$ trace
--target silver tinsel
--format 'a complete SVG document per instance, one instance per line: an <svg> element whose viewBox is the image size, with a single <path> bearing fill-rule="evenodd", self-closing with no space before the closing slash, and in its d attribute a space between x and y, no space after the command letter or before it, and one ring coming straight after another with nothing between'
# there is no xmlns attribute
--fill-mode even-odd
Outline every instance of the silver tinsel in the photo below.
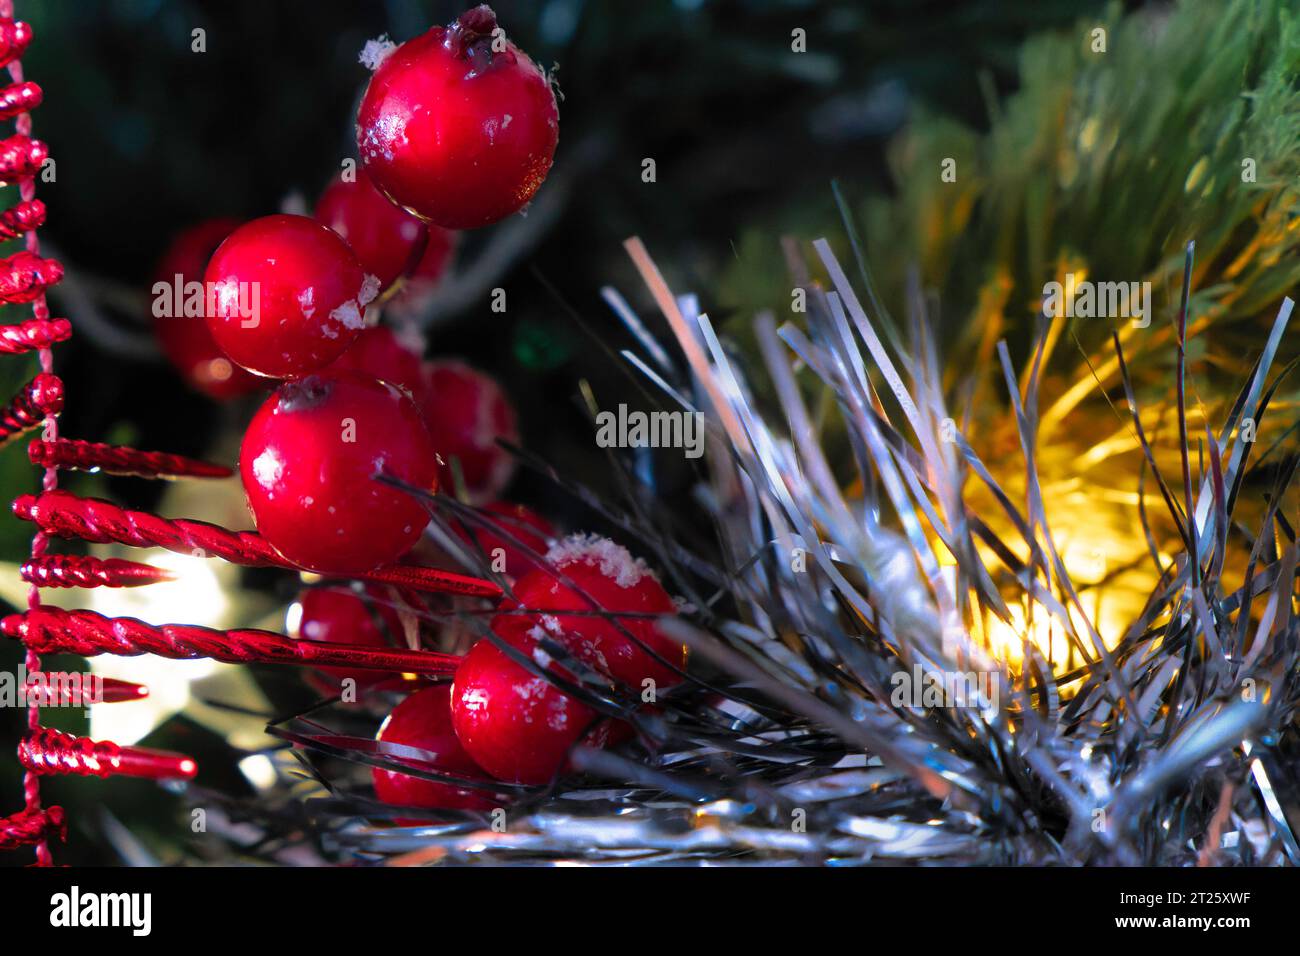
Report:
<svg viewBox="0 0 1300 956"><path fill-rule="evenodd" d="M1024 373L1017 375L1005 342L997 350L1022 461L989 467L954 423L923 298L914 296L906 346L873 299L870 315L824 239L813 246L830 285L797 275L809 308L796 324L760 314L753 325L762 367L738 360L690 297L675 298L638 240L626 245L676 340L656 341L618 293L604 294L640 345L622 356L667 407L705 415L709 438L696 500L712 516L715 542L700 545L613 459L628 485L627 502L604 501L568 476L534 462L614 525L687 601L682 615L661 625L692 649L691 680L660 697L658 714L636 709L637 696L573 665L585 701L636 726L640 743L610 751L579 748L572 757L578 771L548 790L513 789L500 816L448 812L439 825L397 826L380 821L401 815L332 780L334 796L305 807L326 849L359 859L408 863L508 862L556 865L1009 864L1274 865L1300 862L1294 827L1295 775L1288 765L1297 690L1296 543L1279 505L1297 465L1294 456L1275 468L1254 528L1238 512L1252 449L1238 425L1258 422L1273 391L1268 375L1292 306L1285 300L1263 352L1217 434L1189 440L1183 415L1176 445L1185 480L1165 485L1137 403L1117 334L1109 345L1129 407L1121 413L1144 463L1130 484L1143 497L1158 485L1174 543L1160 542L1145 509L1131 535L1151 541L1147 596L1118 632L1106 635L1056 542L1039 470L1039 384L1050 337L1043 319ZM382 767L383 752L301 717L272 731L308 749ZM487 568L453 528L483 519L472 509L440 496L429 500L441 544L475 571ZM895 689L912 681L949 689L960 675L975 675L972 695L897 702ZM1177 369L1169 390L1183 404L1187 288L1174 328ZM989 646L990 625L1015 634L1017 654ZM1222 571L1230 555L1246 569L1242 587L1228 589ZM460 609L447 615L486 634L485 611ZM1034 637L1050 631L1068 643L1068 663L1040 643ZM829 460L827 408L847 457ZM994 474L1019 476L1018 505Z"/></svg>

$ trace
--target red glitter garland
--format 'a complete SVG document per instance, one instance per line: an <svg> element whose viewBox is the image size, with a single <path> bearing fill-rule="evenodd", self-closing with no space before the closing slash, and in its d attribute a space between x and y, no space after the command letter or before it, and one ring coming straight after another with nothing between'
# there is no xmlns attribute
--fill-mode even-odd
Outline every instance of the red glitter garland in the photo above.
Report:
<svg viewBox="0 0 1300 956"><path fill-rule="evenodd" d="M31 303L34 323L50 323L50 317L44 294L46 287L62 278L62 266L42 259L35 225L23 230L25 250L0 263L0 302ZM38 151L30 137L32 126L30 114L24 111L15 117L16 135L0 143L0 178L19 181L20 204L5 221L11 229L28 222L44 221L44 209L36 207L34 175L48 153L42 144ZM55 816L55 807L42 814L38 774L28 769L23 776L25 811L15 830L13 817L0 821L0 829L12 836L17 832L26 836L26 841L35 846L37 863L45 867L53 863L47 836L52 828L62 828L62 810ZM14 20L13 0L0 0L0 63L6 66L14 84L25 83L20 58L32 39L29 25ZM38 346L41 374L53 377L53 360L50 346L59 335L26 327L13 342L25 335ZM39 708L34 700L28 702L27 714L29 733L39 732ZM33 538L31 556L39 559L46 550L47 536L39 531ZM25 665L29 674L41 671L39 656L32 648L26 650ZM57 414L49 411L45 417L47 439L57 438ZM46 469L42 485L48 492L57 486L57 470ZM29 609L40 605L39 589L33 584L28 599ZM23 826L23 822L39 818L45 821L40 827ZM43 154L33 165L36 153Z"/></svg>

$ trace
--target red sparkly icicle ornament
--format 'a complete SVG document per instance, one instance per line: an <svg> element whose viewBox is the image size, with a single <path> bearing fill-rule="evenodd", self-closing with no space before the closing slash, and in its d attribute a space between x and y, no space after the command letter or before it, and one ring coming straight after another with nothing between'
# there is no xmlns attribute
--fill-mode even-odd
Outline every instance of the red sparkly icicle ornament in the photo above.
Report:
<svg viewBox="0 0 1300 956"><path fill-rule="evenodd" d="M100 655L135 656L146 654L172 659L206 658L226 663L289 664L368 669L450 676L461 659L455 656L428 651L341 644L328 644L294 639L270 631L247 629L222 631L195 625L168 624L154 625L128 617L110 618L92 611L41 607L5 617L0 623L0 631L42 653L72 653L87 657Z"/></svg>
<svg viewBox="0 0 1300 956"><path fill-rule="evenodd" d="M193 758L180 754L140 747L120 746L110 741L99 742L42 727L19 744L18 756L22 766L30 772L41 775L60 774L107 777L116 775L161 780L174 779L189 780L197 774L197 766Z"/></svg>
<svg viewBox="0 0 1300 956"><path fill-rule="evenodd" d="M15 516L35 523L43 533L101 543L118 543L136 547L160 547L181 554L215 557L244 566L303 570L282 557L259 533L244 531L232 531L206 522L183 519L165 519L148 512L128 510L104 499L82 498L65 491L52 490L38 495L19 495L11 506ZM491 598L500 596L501 588L489 581L440 569L409 565L389 565L355 576L361 579L422 590Z"/></svg>
<svg viewBox="0 0 1300 956"><path fill-rule="evenodd" d="M37 586L58 588L135 587L174 580L174 574L168 570L141 563L121 559L63 555L48 555L26 561L20 569L21 579Z"/></svg>
<svg viewBox="0 0 1300 956"><path fill-rule="evenodd" d="M133 448L61 438L50 441L35 441L29 447L29 459L36 465L67 470L103 472L108 474L152 478L196 477L205 478L224 478L234 474L231 468L169 453L137 450Z"/></svg>
<svg viewBox="0 0 1300 956"><path fill-rule="evenodd" d="M34 697L39 707L84 707L99 703L115 703L139 701L149 696L148 688L141 684L97 675L71 674L62 671L27 675L27 683L22 692L29 698Z"/></svg>
<svg viewBox="0 0 1300 956"><path fill-rule="evenodd" d="M0 354L16 354L49 348L53 344L64 341L71 337L71 324L65 319L36 319L0 327Z"/></svg>
<svg viewBox="0 0 1300 956"><path fill-rule="evenodd" d="M54 806L33 811L23 811L6 818L0 818L0 851L10 850L41 843L54 836L61 841L66 838L65 813L61 807Z"/></svg>
<svg viewBox="0 0 1300 956"><path fill-rule="evenodd" d="M61 411L63 406L63 382L56 376L43 372L36 376L22 388L0 412L0 445L38 427Z"/></svg>

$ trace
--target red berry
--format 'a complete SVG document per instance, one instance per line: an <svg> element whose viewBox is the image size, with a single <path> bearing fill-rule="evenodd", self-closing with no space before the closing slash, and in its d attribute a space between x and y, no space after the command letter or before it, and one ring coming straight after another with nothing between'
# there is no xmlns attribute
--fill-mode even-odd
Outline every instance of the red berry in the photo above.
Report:
<svg viewBox="0 0 1300 956"><path fill-rule="evenodd" d="M278 214L257 219L240 227L222 243L208 264L205 278L215 297L216 309L206 320L217 343L233 361L257 374L275 378L297 378L324 367L344 352L364 326L364 309L378 294L378 279L364 273L354 254L336 233L308 217Z"/></svg>
<svg viewBox="0 0 1300 956"><path fill-rule="evenodd" d="M395 49L375 71L358 112L357 139L361 159L378 188L402 207L435 224L457 230L491 224L519 210L532 199L550 168L558 137L558 112L555 96L545 75L528 56L503 38L504 49L493 51L496 18L489 6L482 5L467 12L447 28L437 27Z"/></svg>
<svg viewBox="0 0 1300 956"><path fill-rule="evenodd" d="M286 629L293 638L316 642L384 647L402 643L404 634L401 618L394 607L390 588L371 585L363 588L337 584L304 589L287 615ZM358 686L365 686L392 676L382 672L335 667L320 667L320 671L340 681L351 677Z"/></svg>
<svg viewBox="0 0 1300 956"><path fill-rule="evenodd" d="M331 365L330 369L349 369L362 372L404 388L414 396L421 394L424 384L423 364L419 352L403 341L388 326L376 326L363 330L350 348Z"/></svg>
<svg viewBox="0 0 1300 956"><path fill-rule="evenodd" d="M527 573L513 588L515 601L505 606L510 609L534 609L534 613L499 614L492 623L493 631L503 637L519 635L540 627L548 636L593 669L639 691L644 680L651 679L659 689L679 684L683 677L667 664L682 670L686 665L687 649L660 632L654 618L628 615L674 615L678 608L647 567L614 542L594 536L574 535L552 546L546 558L555 571L543 567ZM668 662L662 664L616 626L614 621L593 611L609 612L623 629ZM561 581L560 574L573 582L576 588Z"/></svg>
<svg viewBox="0 0 1300 956"><path fill-rule="evenodd" d="M516 579L539 565L539 557L546 554L550 542L556 535L555 528L545 519L525 506L502 501L487 504L482 510L491 524L471 527L471 535L489 562ZM532 556L523 548L507 539L508 534L537 555ZM498 558L504 559L504 567L499 566Z"/></svg>
<svg viewBox="0 0 1300 956"><path fill-rule="evenodd" d="M381 742L418 748L429 752L433 756L428 762L412 759L411 765L419 769L481 779L483 773L460 744L453 730L450 707L451 685L443 684L421 690L405 698L387 717L376 738ZM372 773L377 798L386 804L410 807L485 810L500 804L489 791L459 787L449 783L437 783L394 771L375 767Z"/></svg>
<svg viewBox="0 0 1300 956"><path fill-rule="evenodd" d="M258 530L286 559L302 567L324 573L349 574L367 571L399 557L415 543L428 521L427 511L411 494L375 479L380 472L420 489L435 488L436 458L414 402L402 389L353 371L328 371L281 387L263 404L250 423L241 448L239 472Z"/></svg>
<svg viewBox="0 0 1300 956"><path fill-rule="evenodd" d="M154 327L163 351L189 385L213 398L226 399L263 387L264 382L231 362L216 344L202 314L187 314L184 307L185 287L192 283L202 283L206 265L214 250L239 224L234 219L213 219L198 224L178 234L157 266L153 287L155 302ZM156 305L163 294L167 296L168 307L161 311Z"/></svg>
<svg viewBox="0 0 1300 956"><path fill-rule="evenodd" d="M505 488L513 474L515 463L514 456L495 443L498 437L517 444L519 439L516 415L504 392L495 380L460 361L429 362L425 368L422 402L426 425L441 462L439 480L443 487L454 488L452 462L456 459L470 500L476 502L491 500Z"/></svg>
<svg viewBox="0 0 1300 956"><path fill-rule="evenodd" d="M476 763L499 780L536 785L548 783L566 764L570 749L598 722L598 713L510 659L488 639L475 644L460 663L453 682L451 709L453 725L463 747ZM525 633L505 638L512 646L531 656L536 642Z"/></svg>
<svg viewBox="0 0 1300 956"><path fill-rule="evenodd" d="M333 179L318 201L315 218L333 230L348 243L364 270L379 279L381 289L386 288L415 264L426 229L423 222L393 204L375 188L364 171L358 170L354 181L345 181L341 175Z"/></svg>

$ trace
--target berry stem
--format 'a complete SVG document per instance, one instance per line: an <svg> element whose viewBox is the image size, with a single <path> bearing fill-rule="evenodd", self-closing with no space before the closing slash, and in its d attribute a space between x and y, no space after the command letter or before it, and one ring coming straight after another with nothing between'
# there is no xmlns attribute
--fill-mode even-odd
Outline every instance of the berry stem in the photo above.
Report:
<svg viewBox="0 0 1300 956"><path fill-rule="evenodd" d="M496 14L488 4L481 4L463 13L447 30L443 45L456 56L465 57L469 55L473 46L483 40L489 40L497 26Z"/></svg>

